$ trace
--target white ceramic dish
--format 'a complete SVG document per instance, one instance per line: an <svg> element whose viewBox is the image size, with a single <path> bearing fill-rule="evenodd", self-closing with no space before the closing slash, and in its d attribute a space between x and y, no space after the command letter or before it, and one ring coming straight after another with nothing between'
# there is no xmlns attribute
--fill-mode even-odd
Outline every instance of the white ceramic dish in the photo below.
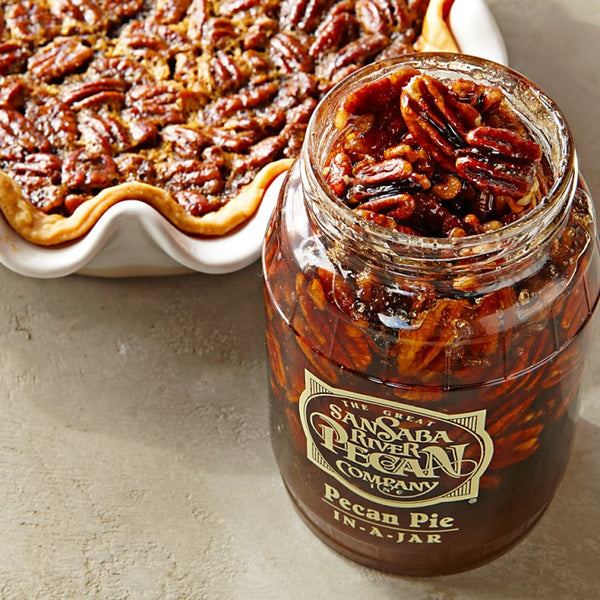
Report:
<svg viewBox="0 0 600 600"><path fill-rule="evenodd" d="M109 277L121 277L174 274L193 271L214 274L230 273L250 265L259 257L266 228L276 202L284 175L280 175L267 190L256 215L230 235L214 238L194 238L179 231L156 211L144 203L132 200L119 203L109 209L86 236L76 242L57 248L40 247L23 240L0 217L0 264L21 275L40 278L62 277L73 273ZM450 15L450 25L462 52L507 64L507 53L501 34L484 0L455 0Z"/></svg>

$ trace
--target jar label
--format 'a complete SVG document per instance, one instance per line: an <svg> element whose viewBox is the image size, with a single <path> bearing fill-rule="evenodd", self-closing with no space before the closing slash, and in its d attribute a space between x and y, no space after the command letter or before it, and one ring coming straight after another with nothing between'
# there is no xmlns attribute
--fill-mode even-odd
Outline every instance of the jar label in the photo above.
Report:
<svg viewBox="0 0 600 600"><path fill-rule="evenodd" d="M361 497L382 505L402 508L421 507L447 502L476 499L479 491L479 481L489 464L493 454L493 442L485 427L486 410L482 410L452 415L334 388L305 370L305 388L299 400L299 409L302 425L307 441L307 456L314 464Z"/></svg>

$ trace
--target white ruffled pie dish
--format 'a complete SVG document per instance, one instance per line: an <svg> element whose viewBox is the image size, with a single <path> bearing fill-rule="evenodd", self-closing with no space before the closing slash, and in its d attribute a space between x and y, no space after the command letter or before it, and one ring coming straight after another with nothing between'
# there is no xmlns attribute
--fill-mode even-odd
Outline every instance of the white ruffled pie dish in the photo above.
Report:
<svg viewBox="0 0 600 600"><path fill-rule="evenodd" d="M40 278L54 278L76 273L108 277L168 275L194 271L212 274L230 273L248 266L259 258L265 231L276 203L284 173L269 186L255 215L232 233L220 237L206 238L195 237L182 233L154 209L142 202L134 200L120 202L108 209L87 234L79 240L60 247L44 247L35 245L23 239L0 216L0 264L21 275ZM462 52L506 64L508 59L502 36L484 0L455 0L450 13L450 26Z"/></svg>

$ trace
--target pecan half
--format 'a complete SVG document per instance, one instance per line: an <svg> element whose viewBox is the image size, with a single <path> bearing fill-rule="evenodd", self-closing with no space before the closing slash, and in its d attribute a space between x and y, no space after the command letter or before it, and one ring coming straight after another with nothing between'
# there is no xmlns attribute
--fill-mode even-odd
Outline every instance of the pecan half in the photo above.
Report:
<svg viewBox="0 0 600 600"><path fill-rule="evenodd" d="M5 79L0 77L0 108L13 109L20 109L24 102L28 89L25 83L22 79L16 79L7 78Z"/></svg>
<svg viewBox="0 0 600 600"><path fill-rule="evenodd" d="M191 0L157 0L154 12L154 20L163 24L168 24L177 23L182 20L191 3Z"/></svg>
<svg viewBox="0 0 600 600"><path fill-rule="evenodd" d="M108 25L108 14L99 6L91 0L51 0L51 4L57 16L63 23L63 28L67 26L70 32L80 33L105 31Z"/></svg>
<svg viewBox="0 0 600 600"><path fill-rule="evenodd" d="M248 154L236 158L234 167L242 172L252 173L279 157L283 152L289 142L289 135L285 127L280 134L263 138L259 141L255 141L248 149ZM248 175L244 182L248 182L250 178Z"/></svg>
<svg viewBox="0 0 600 600"><path fill-rule="evenodd" d="M51 43L39 50L29 58L28 65L29 72L34 76L45 81L53 81L81 68L91 59L94 53L92 48L83 44L79 39L71 37L62 38L55 38Z"/></svg>
<svg viewBox="0 0 600 600"><path fill-rule="evenodd" d="M249 28L244 38L244 48L258 50L263 50L267 48L269 40L277 31L277 21L268 17L264 17L259 19L253 24Z"/></svg>
<svg viewBox="0 0 600 600"><path fill-rule="evenodd" d="M23 0L23 1L10 5L6 9L6 20L12 36L26 43L30 43L37 42L38 45L42 45L57 35L59 28L59 24L47 8L30 0Z"/></svg>
<svg viewBox="0 0 600 600"><path fill-rule="evenodd" d="M352 160L349 155L342 151L338 151L329 158L328 164L324 172L326 182L334 194L341 198L345 198L352 171Z"/></svg>
<svg viewBox="0 0 600 600"><path fill-rule="evenodd" d="M111 20L118 20L132 16L143 8L144 0L103 0L104 9Z"/></svg>
<svg viewBox="0 0 600 600"><path fill-rule="evenodd" d="M207 19L208 12L207 1L205 0L192 0L187 12L188 17L187 32L187 37L191 40L198 42L202 39L202 34L204 25Z"/></svg>
<svg viewBox="0 0 600 600"><path fill-rule="evenodd" d="M465 235L468 228L463 221L456 215L452 213L436 198L430 194L422 193L418 193L414 195L415 200L413 213L407 221L409 226L423 232L427 235L453 237L461 237Z"/></svg>
<svg viewBox="0 0 600 600"><path fill-rule="evenodd" d="M531 190L536 178L537 164L541 158L541 149L538 144L504 128L478 127L469 132L465 139L471 146L460 151L460 156L456 162L456 168L459 175L480 188L498 195L521 198Z"/></svg>
<svg viewBox="0 0 600 600"><path fill-rule="evenodd" d="M58 156L46 153L29 154L22 162L15 162L10 165L10 173L28 196L36 208L47 213L60 208L64 201L65 192L61 185L61 170L62 162Z"/></svg>
<svg viewBox="0 0 600 600"><path fill-rule="evenodd" d="M54 184L60 183L62 162L58 156L48 153L33 153L25 157L24 161L20 162L16 162L11 165L12 172L18 175L23 175L40 178L44 177L50 182Z"/></svg>
<svg viewBox="0 0 600 600"><path fill-rule="evenodd" d="M133 84L152 83L152 76L148 69L142 64L134 59L123 56L115 56L109 57L103 56L99 56L90 63L87 70L87 74L102 80L111 79L124 81L129 85Z"/></svg>
<svg viewBox="0 0 600 600"><path fill-rule="evenodd" d="M310 97L314 98L318 96L318 82L315 76L309 73L297 72L292 74L283 81L278 90L277 97L274 102L279 108L286 110L290 109L298 104L299 100Z"/></svg>
<svg viewBox="0 0 600 600"><path fill-rule="evenodd" d="M187 160L174 161L162 166L160 174L161 179L169 186L172 186L178 189L194 189L214 193L220 189L224 183L219 168L216 166L207 162L191 159Z"/></svg>
<svg viewBox="0 0 600 600"><path fill-rule="evenodd" d="M62 168L62 178L63 184L71 190L93 193L111 186L118 180L118 172L114 161L111 156L106 153L96 153L90 152L84 149L78 149L66 155Z"/></svg>
<svg viewBox="0 0 600 600"><path fill-rule="evenodd" d="M182 95L178 88L167 83L133 85L126 94L126 106L130 107L132 115L138 119L145 119L160 127L172 123L182 123L185 119Z"/></svg>
<svg viewBox="0 0 600 600"><path fill-rule="evenodd" d="M350 92L344 100L336 115L335 124L338 129L342 129L347 124L349 115L372 114L375 106L385 108L390 107L398 101L407 83L418 74L417 70L410 68L403 68L389 76L373 82L366 83L357 90Z"/></svg>
<svg viewBox="0 0 600 600"><path fill-rule="evenodd" d="M80 114L78 128L81 134L81 139L90 152L97 152L112 153L124 151L131 146L131 141L128 129L119 119L109 114L105 113L101 115L89 114Z"/></svg>
<svg viewBox="0 0 600 600"><path fill-rule="evenodd" d="M50 145L47 139L33 127L31 122L17 111L8 109L0 109L0 159L13 160L19 160L24 158L27 154L35 152L46 152L50 150Z"/></svg>
<svg viewBox="0 0 600 600"><path fill-rule="evenodd" d="M397 221L404 221L413 215L416 203L415 198L409 194L397 194L381 198L377 198L364 202L359 206L360 210L382 214L383 213Z"/></svg>
<svg viewBox="0 0 600 600"><path fill-rule="evenodd" d="M11 73L18 73L22 71L26 65L29 54L28 50L18 43L14 42L7 42L3 43L0 43L0 75L5 75Z"/></svg>
<svg viewBox="0 0 600 600"><path fill-rule="evenodd" d="M358 26L358 22L355 15L351 12L346 2L342 2L334 7L320 25L315 33L314 40L309 49L309 54L315 59L325 54L325 53L339 49L345 39L352 39L356 37L356 33Z"/></svg>
<svg viewBox="0 0 600 600"><path fill-rule="evenodd" d="M78 136L77 119L73 110L54 96L49 94L39 94L27 104L26 108L25 115L30 122L36 124L36 128L45 136L52 146L68 148L75 143Z"/></svg>
<svg viewBox="0 0 600 600"><path fill-rule="evenodd" d="M401 157L385 159L378 162L365 161L354 166L347 202L351 205L356 205L375 197L380 198L410 192L414 192L428 188L430 184L427 178L420 174L414 172L410 162Z"/></svg>
<svg viewBox="0 0 600 600"><path fill-rule="evenodd" d="M212 77L214 90L221 93L238 89L244 82L245 78L237 63L232 56L225 52L219 51L210 64L210 70Z"/></svg>
<svg viewBox="0 0 600 600"><path fill-rule="evenodd" d="M124 80L107 78L88 82L78 83L66 88L61 97L62 101L76 110L93 107L97 108L102 105L107 104L118 108L124 101L125 96L124 93L128 86Z"/></svg>
<svg viewBox="0 0 600 600"><path fill-rule="evenodd" d="M322 14L327 8L328 4L327 0L283 0L280 11L280 25L282 29L290 29L297 28L309 32L315 29Z"/></svg>
<svg viewBox="0 0 600 600"><path fill-rule="evenodd" d="M178 125L169 125L162 130L161 136L163 140L170 143L173 149L178 156L185 159L195 159L200 158L202 150L210 144L210 138L204 133L196 129L191 128Z"/></svg>
<svg viewBox="0 0 600 600"><path fill-rule="evenodd" d="M345 45L336 53L332 53L332 56L319 65L317 73L320 77L324 78L334 84L368 62L386 47L389 42L389 38L382 34L368 34L352 41Z"/></svg>
<svg viewBox="0 0 600 600"><path fill-rule="evenodd" d="M176 201L190 214L194 216L200 216L218 209L221 205L221 203L208 195L197 190L189 189L175 191L173 195Z"/></svg>
<svg viewBox="0 0 600 600"><path fill-rule="evenodd" d="M140 181L147 184L154 185L156 181L156 171L152 163L138 154L124 153L120 153L114 158L117 170L122 179L128 181Z"/></svg>
<svg viewBox="0 0 600 600"><path fill-rule="evenodd" d="M310 72L313 66L313 62L312 58L300 40L292 34L281 32L272 37L270 41L270 46L272 59L285 73L292 73L296 71Z"/></svg>
<svg viewBox="0 0 600 600"><path fill-rule="evenodd" d="M219 124L229 117L238 113L243 110L255 108L270 102L277 93L278 89L277 83L273 82L268 83L245 89L237 93L229 94L224 97L218 99L205 109L205 119L210 124Z"/></svg>
<svg viewBox="0 0 600 600"><path fill-rule="evenodd" d="M138 118L128 122L129 126L129 131L131 138L133 147L145 147L154 145L157 140L159 131L157 126L153 123L143 118Z"/></svg>
<svg viewBox="0 0 600 600"><path fill-rule="evenodd" d="M427 75L420 75L414 77L403 89L401 97L401 111L408 128L420 146L428 152L441 166L450 171L455 171L457 150L467 145L465 138L470 130L480 124L481 117L478 111L469 104L461 101L457 95L440 81Z"/></svg>
<svg viewBox="0 0 600 600"><path fill-rule="evenodd" d="M219 14L227 16L233 16L240 12L246 11L260 4L260 0L226 0L220 4L219 9Z"/></svg>
<svg viewBox="0 0 600 600"><path fill-rule="evenodd" d="M389 35L393 27L393 15L391 5L385 0L356 0L356 14L359 22L364 30L370 33L379 33Z"/></svg>
<svg viewBox="0 0 600 600"><path fill-rule="evenodd" d="M166 58L170 58L176 55L177 53L186 51L189 46L189 42L186 37L173 28L159 23L139 21L134 21L124 27L119 36L117 46L117 50L121 50L122 46L144 53L148 56L152 56L152 51L161 53ZM123 53L127 53L124 49Z"/></svg>

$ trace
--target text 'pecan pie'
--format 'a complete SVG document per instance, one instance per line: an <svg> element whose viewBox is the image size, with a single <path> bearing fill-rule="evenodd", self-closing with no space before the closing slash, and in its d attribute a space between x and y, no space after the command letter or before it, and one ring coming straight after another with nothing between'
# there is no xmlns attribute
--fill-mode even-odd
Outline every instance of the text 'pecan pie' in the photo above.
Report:
<svg viewBox="0 0 600 600"><path fill-rule="evenodd" d="M31 243L50 246L82 237L109 207L124 199L137 199L152 205L184 233L222 236L253 215L267 186L298 154L309 118L319 99L339 80L366 63L413 51L458 50L446 23L452 0L266 0L0 0L0 207L10 226Z"/></svg>

